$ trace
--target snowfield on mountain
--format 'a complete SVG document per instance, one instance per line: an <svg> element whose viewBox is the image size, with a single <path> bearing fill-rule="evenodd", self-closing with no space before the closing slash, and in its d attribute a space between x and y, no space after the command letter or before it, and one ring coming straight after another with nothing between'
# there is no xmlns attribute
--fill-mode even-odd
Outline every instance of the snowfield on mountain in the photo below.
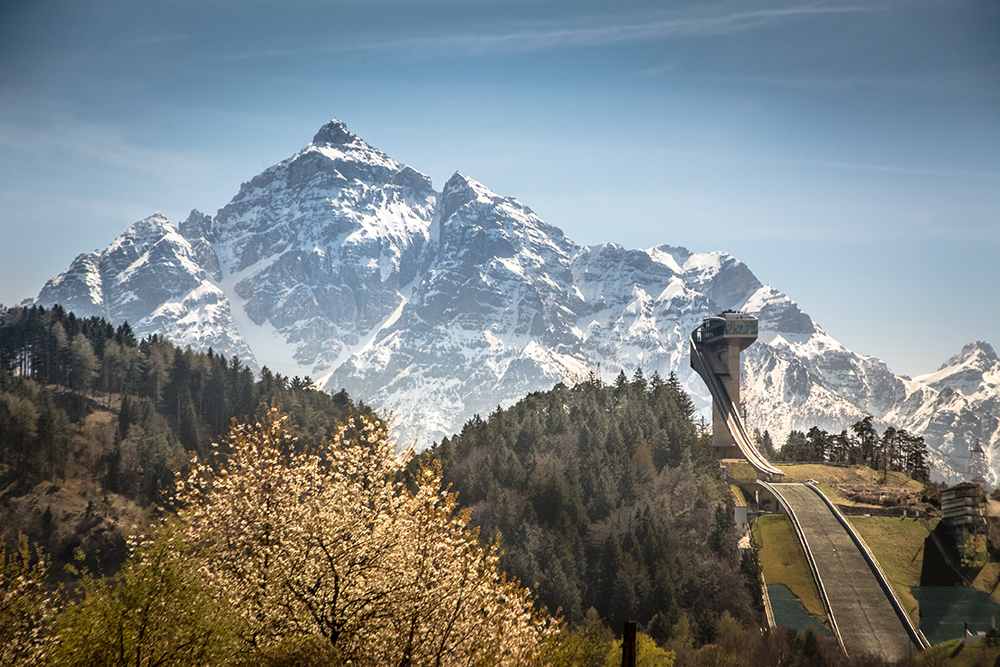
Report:
<svg viewBox="0 0 1000 667"><path fill-rule="evenodd" d="M307 147L244 183L235 197L212 217L196 211L178 225L157 213L132 225L104 251L79 255L65 272L45 283L34 303L59 304L81 316L100 315L116 325L128 320L138 336L159 333L178 344L240 357L254 368L318 379L329 390L343 389L372 406L394 410L399 441L423 448L461 428L466 419L510 405L528 393L582 380L593 371L609 382L620 372L676 373L703 411L710 405L708 391L689 367L688 336L704 317L726 310L742 310L760 318L760 339L743 353L748 427L768 431L778 445L790 431L815 426L838 433L865 415L925 437L930 453L932 479L954 482L968 477L969 449L979 438L991 462L992 483L1000 469L1000 361L989 343L973 341L935 372L912 379L897 376L879 359L855 354L828 335L785 294L759 281L745 264L725 252L696 253L669 245L629 250L613 243L581 247L519 202L456 172L438 193L427 176L371 147L335 119L322 127Z"/></svg>

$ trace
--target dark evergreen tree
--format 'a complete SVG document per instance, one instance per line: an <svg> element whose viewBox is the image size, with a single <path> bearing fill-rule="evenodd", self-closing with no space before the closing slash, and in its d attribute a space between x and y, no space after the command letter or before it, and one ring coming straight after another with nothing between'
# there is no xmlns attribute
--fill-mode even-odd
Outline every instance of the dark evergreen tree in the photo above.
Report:
<svg viewBox="0 0 1000 667"><path fill-rule="evenodd" d="M789 433L779 455L782 460L799 462L812 460L813 452L807 442L805 433L798 430L792 429Z"/></svg>
<svg viewBox="0 0 1000 667"><path fill-rule="evenodd" d="M808 460L815 462L822 462L827 460L831 447L830 436L826 431L814 426L808 432L805 439L806 451L810 457Z"/></svg>
<svg viewBox="0 0 1000 667"><path fill-rule="evenodd" d="M773 440L768 430L765 430L762 435L761 444L761 449L764 455L769 459L773 457L775 453Z"/></svg>
<svg viewBox="0 0 1000 667"><path fill-rule="evenodd" d="M537 586L540 604L552 609L561 608L570 620L577 621L590 606L613 625L627 618L638 620L662 642L686 608L716 620L724 610L744 621L756 616L750 585L744 585L737 555L729 489L719 477L710 442L693 421L694 408L676 378L644 380L638 375L631 382L621 374L611 388L587 381L571 388L560 384L549 392L532 394L506 410L498 408L485 421L478 416L466 423L459 435L444 440L422 456L440 460L446 479L486 538L499 534L504 553L501 563L510 575Z"/></svg>
<svg viewBox="0 0 1000 667"><path fill-rule="evenodd" d="M203 458L206 452L201 438L199 425L193 402L189 390L185 390L183 396L180 400L180 406L178 430L179 441L184 450L196 452Z"/></svg>
<svg viewBox="0 0 1000 667"><path fill-rule="evenodd" d="M872 416L866 416L861 420L852 425L851 429L854 433L858 443L859 453L859 460L858 462L873 468L878 468L878 463L879 437L874 425Z"/></svg>
<svg viewBox="0 0 1000 667"><path fill-rule="evenodd" d="M136 347L138 343L131 327L126 320L117 329L115 333L115 341L120 345L126 347Z"/></svg>

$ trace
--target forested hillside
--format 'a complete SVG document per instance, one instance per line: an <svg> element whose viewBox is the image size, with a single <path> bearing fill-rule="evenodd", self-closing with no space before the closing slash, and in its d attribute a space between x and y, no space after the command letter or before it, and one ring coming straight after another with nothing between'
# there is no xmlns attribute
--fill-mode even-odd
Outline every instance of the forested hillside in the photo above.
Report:
<svg viewBox="0 0 1000 667"><path fill-rule="evenodd" d="M124 556L123 530L129 520L138 520L150 504L168 501L175 469L184 467L190 452L206 455L211 442L227 432L232 420L263 413L273 398L292 414L298 433L311 442L320 442L349 412L370 413L364 405L354 405L345 392L332 395L312 390L309 378L286 378L263 369L258 379L239 359L179 349L158 335L136 340L127 323L115 328L99 317L79 318L58 306L48 309L37 307L0 310L0 508L3 530L9 540L20 529L63 561L71 560L74 549L102 553L103 570L113 569Z"/></svg>
<svg viewBox="0 0 1000 667"><path fill-rule="evenodd" d="M851 425L850 434L846 428L840 434L833 434L814 426L806 433L793 429L787 437L784 445L776 455L773 450L770 435L766 432L757 438L758 445L773 458L791 462L826 462L851 465L863 465L877 470L901 472L919 481L928 482L927 447L923 437L911 434L905 430L888 426L880 436L873 422L873 417L867 416Z"/></svg>
<svg viewBox="0 0 1000 667"><path fill-rule="evenodd" d="M285 378L263 369L258 378L237 359L179 349L157 335L137 341L126 324L115 329L99 318L79 319L61 308L0 311L0 606L0 664L355 665L619 665L622 648L611 640L625 619L640 621L641 664L805 664L836 663L836 648L790 630L760 631L758 566L754 557L738 558L729 495L690 401L675 377L620 376L613 387L592 379L572 388L561 385L480 419L419 457L401 456L384 422L361 403L312 390L308 378Z"/></svg>
<svg viewBox="0 0 1000 667"><path fill-rule="evenodd" d="M501 567L535 589L542 605L561 612L571 622L580 622L591 607L617 632L626 619L639 620L641 627L657 641L688 635L698 644L714 640L721 617L728 615L747 625L757 620L758 578L756 567L748 562L741 571L728 488L709 449L709 435L693 421L694 407L675 377L645 379L640 369L630 381L622 372L612 387L593 379L571 388L560 384L548 392L532 394L512 407L468 422L458 436L444 440L424 456L440 459L445 478L486 537L500 532Z"/></svg>

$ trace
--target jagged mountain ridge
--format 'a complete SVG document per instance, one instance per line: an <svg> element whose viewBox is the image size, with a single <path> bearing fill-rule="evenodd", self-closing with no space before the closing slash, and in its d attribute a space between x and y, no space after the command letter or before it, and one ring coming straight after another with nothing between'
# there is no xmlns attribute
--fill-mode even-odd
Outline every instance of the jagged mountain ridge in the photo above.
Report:
<svg viewBox="0 0 1000 667"><path fill-rule="evenodd" d="M45 284L35 301L42 305L59 304L82 317L99 316L117 324L127 321L142 335L158 333L199 350L211 348L244 358L252 358L252 352L234 325L229 299L218 283L221 275L214 252L202 238L189 238L159 213L132 225L103 251L78 255L67 270ZM204 216L194 210L191 220Z"/></svg>
<svg viewBox="0 0 1000 667"><path fill-rule="evenodd" d="M417 438L421 447L456 431L469 418L561 381L577 381L598 370L608 380L620 371L676 372L701 408L709 405L708 393L688 367L687 335L705 316L727 309L742 309L760 317L761 340L745 352L748 422L782 442L787 431L816 425L838 432L866 414L926 436L937 476L953 481L965 476L964 447L978 437L991 455L1000 447L998 363L988 344L958 355L935 374L911 380L896 376L879 360L854 354L830 337L786 295L760 283L746 265L726 253L697 253L666 245L635 251L613 244L580 247L513 198L501 197L458 172L437 193L428 177L363 142L338 121L330 121L303 150L252 178L213 218L196 211L176 227L159 214L134 224L103 252L82 255L40 291L37 304L61 304L81 315L100 315L117 324L128 319L138 334L161 333L180 344L232 354L285 375L312 375L377 406L395 409L402 440Z"/></svg>

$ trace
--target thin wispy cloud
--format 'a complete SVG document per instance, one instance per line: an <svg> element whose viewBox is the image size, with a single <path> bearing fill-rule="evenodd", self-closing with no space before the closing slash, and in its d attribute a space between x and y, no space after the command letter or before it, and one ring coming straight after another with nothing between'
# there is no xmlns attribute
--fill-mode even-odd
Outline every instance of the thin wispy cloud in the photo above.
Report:
<svg viewBox="0 0 1000 667"><path fill-rule="evenodd" d="M206 170L204 162L193 155L179 151L156 149L137 145L113 130L97 125L73 122L41 130L14 124L0 122L0 147L14 151L37 152L44 151L69 153L110 165L148 173L169 181Z"/></svg>
<svg viewBox="0 0 1000 667"><path fill-rule="evenodd" d="M699 149L671 149L672 153L690 158L695 157L707 158L722 163L730 163L737 161L747 164L761 163L853 171L879 172L906 175L964 179L969 178L1000 179L1000 171L962 169L928 166L914 166L886 163L834 160L812 159L802 157L732 151L719 152Z"/></svg>
<svg viewBox="0 0 1000 667"><path fill-rule="evenodd" d="M912 167L888 164L847 162L839 161L805 160L794 160L795 163L804 165L837 169L871 171L926 176L953 177L960 178L977 177L993 179L1000 179L1000 172L952 169Z"/></svg>
<svg viewBox="0 0 1000 667"><path fill-rule="evenodd" d="M963 71L935 72L922 76L905 75L873 77L869 76L830 76L813 73L793 76L751 75L714 75L677 73L673 67L665 65L660 67L641 70L643 74L654 76L670 73L684 79L708 83L732 83L770 86L818 91L846 91L870 89L928 90L950 90L980 97L1000 97L1000 87L996 86L996 73L991 71Z"/></svg>
<svg viewBox="0 0 1000 667"><path fill-rule="evenodd" d="M662 74L675 71L676 67L672 64L663 64L658 66L647 68L641 71L643 72L641 73L651 76L661 75Z"/></svg>
<svg viewBox="0 0 1000 667"><path fill-rule="evenodd" d="M565 21L542 21L515 26L503 31L343 41L332 44L301 48L276 48L242 52L230 55L228 59L238 60L340 53L359 53L412 52L428 56L461 54L470 55L509 54L649 42L672 37L691 37L735 34L784 20L833 14L865 13L883 10L880 6L834 7L815 6L783 9L731 12L713 15L683 16L662 12L634 14L624 19L618 17L594 16L578 19L575 24L565 25Z"/></svg>

